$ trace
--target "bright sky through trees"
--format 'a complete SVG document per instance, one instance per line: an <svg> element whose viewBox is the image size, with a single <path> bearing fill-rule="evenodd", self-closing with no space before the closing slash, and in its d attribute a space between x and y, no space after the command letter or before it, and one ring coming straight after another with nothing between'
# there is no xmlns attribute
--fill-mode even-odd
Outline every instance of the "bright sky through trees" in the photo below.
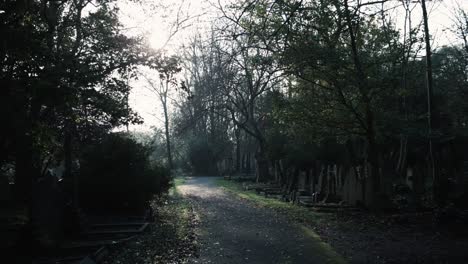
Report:
<svg viewBox="0 0 468 264"><path fill-rule="evenodd" d="M208 27L210 18L214 9L210 2L195 0L144 0L137 3L122 1L119 5L121 12L121 20L128 34L133 35L144 35L149 46L157 50L163 50L169 54L176 54L185 41L196 32L201 32ZM154 126L161 128L163 125L163 114L157 98L146 86L144 79L132 80L133 90L129 99L130 106L143 117L145 124L132 126L130 130L149 130Z"/></svg>
<svg viewBox="0 0 468 264"><path fill-rule="evenodd" d="M136 3L122 1L119 5L121 12L121 20L128 34L133 35L144 35L151 48L164 50L170 54L178 54L182 46L193 35L208 30L216 15L216 7L220 3L216 1L194 0L143 0ZM450 45L457 40L451 29L454 23L454 10L459 6L468 11L468 0L438 0L429 2L429 16L430 30L434 40L433 47L437 48L445 45ZM130 96L130 106L144 118L145 124L132 126L131 130L150 130L152 126L163 127L163 115L155 95L146 89L143 80L132 81L133 90ZM390 10L386 13L396 24L399 29L403 29L404 10L398 1L391 1L385 4L385 9ZM416 6L413 10L413 27L421 22L420 6Z"/></svg>

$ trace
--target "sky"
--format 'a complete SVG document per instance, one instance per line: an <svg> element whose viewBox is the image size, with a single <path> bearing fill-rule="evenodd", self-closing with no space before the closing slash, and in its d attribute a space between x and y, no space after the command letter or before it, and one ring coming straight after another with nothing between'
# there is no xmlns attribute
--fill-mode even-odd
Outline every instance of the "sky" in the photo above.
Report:
<svg viewBox="0 0 468 264"><path fill-rule="evenodd" d="M165 50L169 54L176 54L182 45L188 42L188 38L197 32L202 32L208 28L215 15L215 7L207 0L141 0L136 3L132 1L123 1L119 2L120 14L120 19L127 35L142 35L146 37L148 42L152 48ZM151 131L153 127L163 128L164 122L162 107L155 94L150 90L144 78L130 82L132 89L129 100L130 106L144 119L144 124L131 126L130 131ZM430 32L434 39L433 48L445 45L450 45L456 41L455 35L448 29L454 24L453 17L454 9L459 6L468 11L468 0L438 0L428 1ZM396 21L396 25L399 29L403 29L403 22L404 12L402 8L397 8L387 13ZM421 20L421 8L417 4L412 13L414 26ZM388 7L395 4L389 2ZM211 0L217 4L218 0ZM176 24L181 24L177 29ZM145 72L151 76L151 72Z"/></svg>
<svg viewBox="0 0 468 264"><path fill-rule="evenodd" d="M123 1L119 4L120 12L120 19L128 35L142 35L146 36L148 42L151 47L157 50L163 50L168 54L176 54L182 44L188 42L188 39L194 32L206 30L212 15L213 8L207 1L191 0L142 0L137 3ZM144 120L144 124L130 126L130 131L151 131L153 126L162 129L164 126L164 117L161 104L156 94L152 92L145 78L141 78L138 80L133 80L129 83L132 87L129 99L129 104ZM146 69L142 69L145 75L156 78L157 74ZM174 108L170 106L169 111L171 112ZM174 94L169 97L176 99Z"/></svg>

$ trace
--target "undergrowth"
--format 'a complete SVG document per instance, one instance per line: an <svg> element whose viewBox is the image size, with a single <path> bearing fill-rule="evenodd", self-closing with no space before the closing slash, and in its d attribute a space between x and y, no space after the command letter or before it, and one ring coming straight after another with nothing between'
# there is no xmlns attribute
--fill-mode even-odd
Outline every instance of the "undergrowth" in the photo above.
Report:
<svg viewBox="0 0 468 264"><path fill-rule="evenodd" d="M184 183L184 178L174 178L174 185L169 191L168 195L154 200L152 204L155 214L155 222L150 225L149 230L144 233L125 243L116 245L110 249L110 255L103 263L109 264L114 263L135 263L139 264L168 263L188 263L191 258L198 256L198 247L195 234L196 219L195 214L189 201L181 196L176 187Z"/></svg>

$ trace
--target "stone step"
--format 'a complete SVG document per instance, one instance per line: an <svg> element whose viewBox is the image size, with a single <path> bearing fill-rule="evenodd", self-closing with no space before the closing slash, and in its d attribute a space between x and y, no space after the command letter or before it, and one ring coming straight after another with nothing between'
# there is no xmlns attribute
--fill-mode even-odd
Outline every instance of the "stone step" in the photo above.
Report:
<svg viewBox="0 0 468 264"><path fill-rule="evenodd" d="M144 224L134 225L130 225L135 228L122 228L125 227L129 227L129 225L109 224L103 224L96 226L92 225L92 230L84 233L84 235L88 235L107 234L135 234L143 232L148 226L150 224L146 223L142 223Z"/></svg>

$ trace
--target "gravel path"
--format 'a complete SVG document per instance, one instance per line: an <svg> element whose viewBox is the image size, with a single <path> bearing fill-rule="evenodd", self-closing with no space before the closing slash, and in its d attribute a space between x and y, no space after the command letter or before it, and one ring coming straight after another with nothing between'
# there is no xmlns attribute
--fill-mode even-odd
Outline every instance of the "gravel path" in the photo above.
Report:
<svg viewBox="0 0 468 264"><path fill-rule="evenodd" d="M190 260L194 263L214 263L218 264L241 263L266 263L270 264L279 263L337 263L339 259L334 252L311 233L307 231L302 227L289 221L283 216L269 209L257 207L252 203L241 199L216 186L214 182L216 177L195 177L189 179L179 187L180 192L194 204L194 208L200 219L200 224L197 231L200 244L200 258Z"/></svg>

